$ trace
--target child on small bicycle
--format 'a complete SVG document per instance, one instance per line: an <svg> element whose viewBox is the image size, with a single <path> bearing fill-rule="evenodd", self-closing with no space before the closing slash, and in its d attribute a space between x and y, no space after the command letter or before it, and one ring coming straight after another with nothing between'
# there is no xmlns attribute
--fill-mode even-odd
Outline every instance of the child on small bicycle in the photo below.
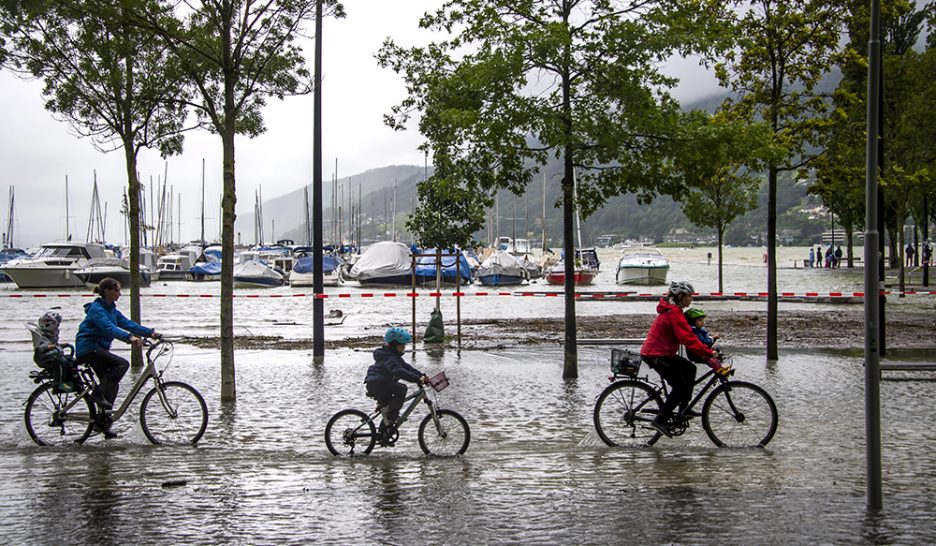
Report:
<svg viewBox="0 0 936 546"><path fill-rule="evenodd" d="M37 365L48 370L52 373L55 391L63 393L75 392L74 377L75 359L70 355L66 355L64 349L71 346L59 344L59 332L62 319L59 313L48 311L41 316L37 322L38 339L35 344L34 361Z"/></svg>
<svg viewBox="0 0 936 546"><path fill-rule="evenodd" d="M412 336L407 330L397 327L392 327L387 330L384 336L385 345L376 349L373 354L375 362L368 369L365 380L367 395L376 399L379 404L387 406L387 417L389 424L381 423L381 429L394 426L407 394L407 387L399 382L400 379L414 383L419 382L424 383L428 382L428 377L405 361L402 356L405 352L405 346L412 341Z"/></svg>

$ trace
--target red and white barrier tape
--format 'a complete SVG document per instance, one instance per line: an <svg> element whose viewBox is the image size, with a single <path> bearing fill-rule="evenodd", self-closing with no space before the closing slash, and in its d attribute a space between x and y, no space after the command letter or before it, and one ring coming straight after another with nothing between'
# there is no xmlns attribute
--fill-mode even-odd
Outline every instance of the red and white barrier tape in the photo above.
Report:
<svg viewBox="0 0 936 546"><path fill-rule="evenodd" d="M535 292L520 291L516 292L429 292L423 293L415 292L370 292L329 294L303 293L284 294L280 293L268 294L233 294L234 298L256 299L261 298L308 298L326 299L333 298L342 299L347 298L446 297L495 297L499 296L516 297L563 297L565 292ZM630 299L637 300L661 298L663 293L580 292L576 292L576 299ZM778 297L823 298L864 298L864 292L807 292L803 293L789 292L779 292ZM60 293L11 293L0 295L0 297L20 299L51 298L94 298L96 294ZM768 298L768 292L714 292L710 293L697 293L694 297L717 298ZM220 294L186 294L142 293L141 297L158 298L220 298ZM936 295L936 291L882 291L881 295Z"/></svg>

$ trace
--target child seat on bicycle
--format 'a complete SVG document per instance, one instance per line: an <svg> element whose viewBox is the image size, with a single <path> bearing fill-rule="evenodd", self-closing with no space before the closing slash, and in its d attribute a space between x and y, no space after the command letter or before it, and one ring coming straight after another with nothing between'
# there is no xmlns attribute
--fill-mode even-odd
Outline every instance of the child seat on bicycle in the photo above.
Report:
<svg viewBox="0 0 936 546"><path fill-rule="evenodd" d="M693 363L678 354L679 346L684 345L689 353L699 355L712 369L719 370L722 366L713 349L702 343L692 331L682 310L691 304L695 290L690 283L683 281L672 281L665 297L661 299L657 307L657 315L640 350L641 358L670 385L670 393L650 426L666 436L673 437L667 424L676 406L685 411L691 398L697 369Z"/></svg>
<svg viewBox="0 0 936 546"><path fill-rule="evenodd" d="M59 313L52 311L48 311L39 318L34 329L30 324L30 331L33 335L34 353L34 362L40 367L48 370L52 374L55 391L65 393L75 391L74 383L77 376L74 369L76 365L75 360L72 355L66 355L64 350L66 347L74 351L70 345L59 343L59 330L62 319Z"/></svg>
<svg viewBox="0 0 936 546"><path fill-rule="evenodd" d="M711 334L705 326L706 314L704 310L697 308L688 308L684 314L692 331L701 342L708 347L713 348L715 343L719 338L718 334ZM707 359L703 356L687 350L687 356L691 362L701 364L707 364Z"/></svg>
<svg viewBox="0 0 936 546"><path fill-rule="evenodd" d="M405 346L412 341L412 335L403 328L394 327L387 330L384 336L385 345L376 349L373 353L374 363L368 369L365 379L367 395L378 400L378 403L387 407L387 418L392 425L398 418L407 393L407 387L399 382L400 379L413 383L420 382L424 383L429 380L427 376L406 362L402 357L405 352Z"/></svg>

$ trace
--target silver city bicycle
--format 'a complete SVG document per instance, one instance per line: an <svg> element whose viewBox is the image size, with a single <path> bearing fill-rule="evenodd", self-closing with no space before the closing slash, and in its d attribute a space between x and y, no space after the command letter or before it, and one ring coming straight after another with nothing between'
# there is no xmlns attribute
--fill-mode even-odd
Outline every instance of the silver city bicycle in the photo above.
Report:
<svg viewBox="0 0 936 546"><path fill-rule="evenodd" d="M470 442L470 431L467 421L456 411L439 408L435 395L449 385L445 372L441 372L429 379L430 390L418 383L416 391L404 400L411 402L396 422L388 425L386 406L379 405L371 414L358 409L344 409L332 416L325 427L325 442L328 449L335 456L352 456L358 453L369 454L377 444L383 447L393 447L399 437L399 429L422 401L426 403L429 412L421 421L418 431L419 444L424 454L438 456L454 456L464 454ZM381 417L383 422L377 426Z"/></svg>
<svg viewBox="0 0 936 546"><path fill-rule="evenodd" d="M152 341L143 339L146 350L146 366L118 409L106 410L95 404L92 396L98 386L95 375L88 364L78 364L74 392L59 392L53 383L51 373L46 370L30 372L30 377L40 386L31 393L26 402L24 419L28 434L39 445L48 446L81 444L98 429L105 430L124 415L130 405L148 382L152 380L152 387L143 398L140 408L140 424L145 435L153 444L196 444L205 432L208 419L207 406L201 394L188 384L177 381L164 381L163 376L172 359L173 343L164 339ZM165 363L160 371L156 369L157 360Z"/></svg>

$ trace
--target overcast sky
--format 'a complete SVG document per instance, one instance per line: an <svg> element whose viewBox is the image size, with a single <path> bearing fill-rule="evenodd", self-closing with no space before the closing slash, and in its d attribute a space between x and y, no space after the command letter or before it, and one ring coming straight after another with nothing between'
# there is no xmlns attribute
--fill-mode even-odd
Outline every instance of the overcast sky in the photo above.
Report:
<svg viewBox="0 0 936 546"><path fill-rule="evenodd" d="M85 240L91 206L92 184L96 170L102 208L107 203L107 242L123 244L126 237L118 207L127 176L121 151L103 154L95 150L89 140L74 137L67 123L55 120L43 107L40 82L20 80L5 72L0 72L0 197L3 230L7 223L9 186L15 187L15 244L23 248L66 238L65 180L68 176L69 228L74 240ZM421 141L418 131L395 132L383 125L382 116L403 97L404 87L396 73L378 67L373 56L388 35L404 46L425 43L433 36L416 28L420 16L427 8L441 4L440 0L366 1L345 2L348 15L345 20L326 20L323 35L323 179L330 180L337 159L340 178L390 164L423 164L423 156L415 150ZM238 138L236 143L237 213L252 211L255 190L261 185L264 199L274 198L312 181L312 100L311 96L270 101L264 113L267 132L256 139ZM182 240L198 239L200 227L202 158L205 162L206 198L206 234L217 234L221 185L221 139L204 131L187 135L184 153L165 162L155 152L143 150L139 166L142 182L156 181L168 169L167 180L181 196ZM697 67L694 61L678 59L669 64L667 72L680 75L683 81L675 93L680 100L692 100L718 92L713 78ZM305 49L311 65L313 47L310 42Z"/></svg>

